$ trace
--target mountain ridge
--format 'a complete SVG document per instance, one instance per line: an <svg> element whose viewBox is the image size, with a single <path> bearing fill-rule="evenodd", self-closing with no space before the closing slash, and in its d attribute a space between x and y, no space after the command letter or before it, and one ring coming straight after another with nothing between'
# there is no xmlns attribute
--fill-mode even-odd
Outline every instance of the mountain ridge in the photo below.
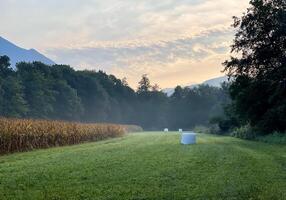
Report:
<svg viewBox="0 0 286 200"><path fill-rule="evenodd" d="M214 87L220 87L223 82L227 82L228 81L228 77L226 76L220 76L222 77L213 78L205 81L200 84L194 84L187 86L184 87L193 88L199 85L208 85ZM166 89L161 90L169 96L171 96L174 92L175 88L164 88Z"/></svg>
<svg viewBox="0 0 286 200"><path fill-rule="evenodd" d="M15 69L17 63L22 62L30 62L39 61L46 64L51 65L55 64L56 63L39 52L35 49L25 49L18 46L6 39L0 36L0 55L5 55L9 57L10 59L11 67Z"/></svg>

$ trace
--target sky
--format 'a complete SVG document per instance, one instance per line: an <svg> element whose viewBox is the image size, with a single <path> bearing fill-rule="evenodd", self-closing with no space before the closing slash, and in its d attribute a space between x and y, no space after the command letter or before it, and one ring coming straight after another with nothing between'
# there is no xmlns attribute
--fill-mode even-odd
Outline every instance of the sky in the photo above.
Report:
<svg viewBox="0 0 286 200"><path fill-rule="evenodd" d="M158 83L161 88L173 87L177 85L188 85L224 75L221 72L223 68L222 63L229 57L230 47L234 37L234 30L231 26L233 21L231 16L241 16L248 6L249 0L49 0L45 1L39 0L0 0L0 36L1 36L26 49L34 48L60 64L68 64L77 69L102 70L115 75L119 78L126 77L130 85L135 88L142 75L147 73L153 84Z"/></svg>

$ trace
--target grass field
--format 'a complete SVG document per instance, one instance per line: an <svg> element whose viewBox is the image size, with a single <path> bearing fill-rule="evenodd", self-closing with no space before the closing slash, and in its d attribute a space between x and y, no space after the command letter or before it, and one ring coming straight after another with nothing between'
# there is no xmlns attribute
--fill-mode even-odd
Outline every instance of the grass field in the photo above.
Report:
<svg viewBox="0 0 286 200"><path fill-rule="evenodd" d="M40 199L120 199L124 200L131 199L137 200L150 199L231 199L258 199L281 200L286 199L286 146L272 145L256 142L245 141L229 137L224 137L200 134L198 138L198 145L184 146L179 144L180 135L176 133L153 133L146 133L130 134L124 137L95 143L89 143L80 145L15 154L0 157L0 199L25 199L29 200Z"/></svg>

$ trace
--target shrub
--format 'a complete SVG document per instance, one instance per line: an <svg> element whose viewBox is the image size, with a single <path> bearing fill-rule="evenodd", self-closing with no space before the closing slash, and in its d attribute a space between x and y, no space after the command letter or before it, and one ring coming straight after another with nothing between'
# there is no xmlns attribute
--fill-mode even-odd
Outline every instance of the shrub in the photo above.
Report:
<svg viewBox="0 0 286 200"><path fill-rule="evenodd" d="M194 132L199 133L209 133L210 131L208 127L204 126L196 126L195 125Z"/></svg>
<svg viewBox="0 0 286 200"><path fill-rule="evenodd" d="M231 136L243 139L255 139L256 137L256 131L248 124L249 125L242 126L238 128L234 128L232 132L231 131Z"/></svg>
<svg viewBox="0 0 286 200"><path fill-rule="evenodd" d="M67 122L57 121L35 120L7 119L5 118L0 118L0 154L7 153L25 151L36 149L47 148L57 146L71 145L81 143L87 141L97 141L105 139L110 138L121 136L126 132L123 126L110 124L88 124Z"/></svg>
<svg viewBox="0 0 286 200"><path fill-rule="evenodd" d="M238 127L238 123L237 122L234 118L228 117L214 117L210 119L209 122L213 130L214 134L228 134L233 128Z"/></svg>
<svg viewBox="0 0 286 200"><path fill-rule="evenodd" d="M135 125L124 125L124 128L127 133L142 132L143 132L143 128L139 126Z"/></svg>
<svg viewBox="0 0 286 200"><path fill-rule="evenodd" d="M260 141L267 143L274 144L286 144L286 133L284 133L274 132L274 133L269 135L263 136L261 136L257 137L257 140Z"/></svg>
<svg viewBox="0 0 286 200"><path fill-rule="evenodd" d="M208 128L208 133L211 134L221 135L225 133L220 129L221 128L217 125L211 125L209 129Z"/></svg>

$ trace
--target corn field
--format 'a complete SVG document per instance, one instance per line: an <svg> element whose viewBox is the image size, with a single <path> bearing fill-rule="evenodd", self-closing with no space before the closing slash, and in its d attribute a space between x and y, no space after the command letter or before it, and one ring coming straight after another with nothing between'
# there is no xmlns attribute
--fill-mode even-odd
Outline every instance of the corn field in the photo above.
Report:
<svg viewBox="0 0 286 200"><path fill-rule="evenodd" d="M16 119L12 119L0 118L0 154L3 154L15 152L19 152L52 147L70 145L77 144L88 141L98 141L110 138L122 136L125 132L125 128L121 125L107 124L88 124L67 122L57 121L35 120Z"/></svg>

